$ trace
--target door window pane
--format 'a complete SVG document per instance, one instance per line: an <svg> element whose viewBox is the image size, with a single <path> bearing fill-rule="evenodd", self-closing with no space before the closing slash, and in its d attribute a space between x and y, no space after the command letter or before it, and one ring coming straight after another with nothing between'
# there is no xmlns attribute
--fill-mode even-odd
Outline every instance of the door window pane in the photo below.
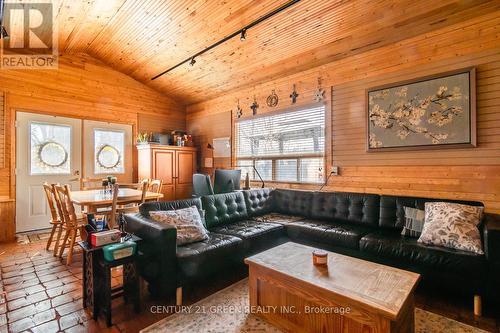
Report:
<svg viewBox="0 0 500 333"><path fill-rule="evenodd" d="M71 126L36 123L31 123L30 126L30 175L57 174L71 174Z"/></svg>
<svg viewBox="0 0 500 333"><path fill-rule="evenodd" d="M295 159L284 159L282 160L277 160L276 162L277 172L276 170L277 180L280 181L298 181L297 174L297 160Z"/></svg>
<svg viewBox="0 0 500 333"><path fill-rule="evenodd" d="M124 173L124 149L125 133L121 131L114 131L94 129L95 174L113 174Z"/></svg>

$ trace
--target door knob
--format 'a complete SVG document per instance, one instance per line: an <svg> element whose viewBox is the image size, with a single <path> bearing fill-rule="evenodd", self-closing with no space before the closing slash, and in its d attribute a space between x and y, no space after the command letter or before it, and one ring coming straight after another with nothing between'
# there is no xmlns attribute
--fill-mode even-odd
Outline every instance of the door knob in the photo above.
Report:
<svg viewBox="0 0 500 333"><path fill-rule="evenodd" d="M79 170L75 170L73 174L76 176L79 176L80 175L80 171Z"/></svg>

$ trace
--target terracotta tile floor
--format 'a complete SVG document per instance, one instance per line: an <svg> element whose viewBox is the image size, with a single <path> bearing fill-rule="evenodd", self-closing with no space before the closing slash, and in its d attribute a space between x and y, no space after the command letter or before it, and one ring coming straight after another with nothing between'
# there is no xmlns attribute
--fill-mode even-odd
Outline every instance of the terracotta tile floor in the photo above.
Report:
<svg viewBox="0 0 500 333"><path fill-rule="evenodd" d="M17 243L0 244L0 332L44 332L48 333L67 332L135 332L156 322L169 314L154 314L148 309L157 305L174 305L174 299L160 300L151 300L146 294L141 314L133 312L132 306L124 304L122 299L114 299L113 304L113 327L107 328L102 317L97 322L91 319L89 311L82 308L82 259L81 252L77 251L72 265L67 266L58 258L54 257L52 251L45 251L47 233L40 233L20 236ZM497 309L487 308L483 317L477 318L472 315L472 304L468 300L437 297L431 293L417 292L416 302L419 307L492 332L500 333L500 313ZM192 303L244 277L246 272L235 271L207 282L203 287L185 291L185 304ZM121 272L118 268L112 275L112 285L121 284Z"/></svg>
<svg viewBox="0 0 500 333"><path fill-rule="evenodd" d="M77 249L73 263L67 267L64 260L54 257L52 251L46 251L45 247L48 233L21 235L16 243L0 244L0 332L44 332L48 333L61 332L137 332L141 329L159 320L166 315L153 315L148 311L142 311L140 315L135 314L130 306L125 304L119 299L113 301L113 327L107 328L102 317L97 321L92 320L90 313L82 308L82 253ZM112 276L112 285L117 287L121 282L121 269L114 269Z"/></svg>

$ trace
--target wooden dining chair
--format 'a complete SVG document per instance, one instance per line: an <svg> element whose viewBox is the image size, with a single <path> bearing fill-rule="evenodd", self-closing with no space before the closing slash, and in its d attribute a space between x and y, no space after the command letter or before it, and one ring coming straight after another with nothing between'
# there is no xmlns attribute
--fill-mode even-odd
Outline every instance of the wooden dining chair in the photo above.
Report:
<svg viewBox="0 0 500 333"><path fill-rule="evenodd" d="M148 191L151 192L158 194L160 194L162 190L163 182L163 181L158 179L154 179L149 181L149 187ZM157 198L153 200L155 201L159 201L159 198Z"/></svg>
<svg viewBox="0 0 500 333"><path fill-rule="evenodd" d="M59 257L62 258L65 249L68 248L68 253L66 263L68 266L72 263L74 247L77 245L76 242L78 236L83 240L85 237L84 226L87 222L85 213L82 218L77 216L73 202L71 200L71 194L69 185L56 185L55 188L61 204L61 209L63 214L62 225L65 232L59 251Z"/></svg>
<svg viewBox="0 0 500 333"><path fill-rule="evenodd" d="M80 189L83 190L101 189L102 187L102 183L103 179L101 178L81 178L80 181Z"/></svg>
<svg viewBox="0 0 500 333"><path fill-rule="evenodd" d="M141 195L140 199L133 203L132 203L125 205L118 205L116 211L120 216L126 213L134 213L139 211L139 206L146 201L146 197L148 190L149 186L149 182L147 180L143 180L140 184Z"/></svg>
<svg viewBox="0 0 500 333"><path fill-rule="evenodd" d="M49 250L51 245L54 240L54 236L60 235L62 228L62 221L58 213L55 196L56 196L54 188L54 184L50 185L46 182L43 185L44 190L49 208L51 216L51 218L49 222L52 226L49 238L48 238L46 246L46 250ZM58 245L58 240L55 243L54 251L57 251Z"/></svg>
<svg viewBox="0 0 500 333"><path fill-rule="evenodd" d="M149 185L149 182L150 180L146 178L145 178L140 181L136 183L119 183L119 187L122 188L128 188L133 189L142 190L144 182L145 183Z"/></svg>
<svg viewBox="0 0 500 333"><path fill-rule="evenodd" d="M118 184L114 184L112 188L112 203L111 208L107 213L107 221L109 229L113 229L116 225L116 222L118 210L118 200L119 186Z"/></svg>
<svg viewBox="0 0 500 333"><path fill-rule="evenodd" d="M62 205L59 194L56 187L60 185L58 184L52 184L51 186L57 212L61 222L60 228L58 228L55 241L53 255L57 257L59 253L61 239L64 228L64 213Z"/></svg>

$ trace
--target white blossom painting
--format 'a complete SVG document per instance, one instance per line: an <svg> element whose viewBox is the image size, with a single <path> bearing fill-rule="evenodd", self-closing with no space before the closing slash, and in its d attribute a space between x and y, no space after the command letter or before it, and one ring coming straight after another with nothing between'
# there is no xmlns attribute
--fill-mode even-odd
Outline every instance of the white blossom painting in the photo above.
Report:
<svg viewBox="0 0 500 333"><path fill-rule="evenodd" d="M369 89L367 93L368 105L368 151L384 150L413 149L471 146L475 146L475 136L474 69L468 69L457 72L390 86Z"/></svg>

